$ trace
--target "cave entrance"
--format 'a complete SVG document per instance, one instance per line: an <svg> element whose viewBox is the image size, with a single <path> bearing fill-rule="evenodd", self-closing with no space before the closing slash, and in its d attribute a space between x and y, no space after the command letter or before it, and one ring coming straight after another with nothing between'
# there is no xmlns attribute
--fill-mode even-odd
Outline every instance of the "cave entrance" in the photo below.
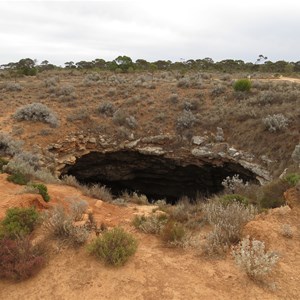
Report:
<svg viewBox="0 0 300 300"><path fill-rule="evenodd" d="M249 170L236 163L230 162L224 162L223 166L218 166L207 163L200 166L193 164L184 165L176 160L159 156L142 154L136 151L131 151L127 150L107 153L94 152L84 155L76 160L75 164L66 166L62 171L62 175L71 175L76 177L79 182L86 184L91 184L98 183L103 184L110 188L114 196L118 196L126 190L130 192L134 191L146 195L149 200L165 199L170 203L175 203L180 197L186 196L194 200L198 194L206 196L220 192L223 188L221 184L224 178L238 174L244 181L257 182L255 174Z"/></svg>

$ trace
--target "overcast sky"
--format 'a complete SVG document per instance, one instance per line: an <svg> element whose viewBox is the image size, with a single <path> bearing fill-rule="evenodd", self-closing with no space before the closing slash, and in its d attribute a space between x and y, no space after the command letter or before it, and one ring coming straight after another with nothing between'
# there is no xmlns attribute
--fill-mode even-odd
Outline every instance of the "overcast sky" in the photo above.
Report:
<svg viewBox="0 0 300 300"><path fill-rule="evenodd" d="M96 58L102 58L106 60L112 60L120 55L128 55L134 60L141 58L151 61L162 59L176 61L209 57L217 61L224 59L241 59L246 61L255 62L259 54L263 54L273 61L281 60L292 61L300 61L300 0L252 0L245 1L241 0L149 1L144 0L136 1L11 1L0 1L0 64L16 61L28 57L36 59L40 62L46 59L51 63L62 65L67 61L92 60Z"/></svg>

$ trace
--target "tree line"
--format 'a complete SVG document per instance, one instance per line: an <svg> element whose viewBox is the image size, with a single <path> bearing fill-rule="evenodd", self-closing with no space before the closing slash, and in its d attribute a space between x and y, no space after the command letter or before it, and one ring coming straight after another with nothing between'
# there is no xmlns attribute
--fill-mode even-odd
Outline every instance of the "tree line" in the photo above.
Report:
<svg viewBox="0 0 300 300"><path fill-rule="evenodd" d="M65 62L63 67L52 64L47 60L43 60L39 65L35 59L27 58L22 59L17 62L11 62L6 64L2 64L0 68L14 74L20 74L29 76L33 76L40 72L55 69L68 69L89 70L110 71L128 73L139 71L146 71L153 72L157 70L161 70L170 71L175 70L183 72L192 71L213 71L230 73L237 72L247 72L251 73L256 72L261 72L284 73L300 72L300 61L294 62L289 62L282 60L273 62L263 55L259 55L256 62L245 62L242 60L227 59L215 62L212 58L207 57L202 59L196 59L182 60L173 62L169 60L161 60L150 62L144 59L138 59L134 62L130 57L125 55L123 56L119 56L110 62L100 58L90 61L83 61L75 62L71 61Z"/></svg>

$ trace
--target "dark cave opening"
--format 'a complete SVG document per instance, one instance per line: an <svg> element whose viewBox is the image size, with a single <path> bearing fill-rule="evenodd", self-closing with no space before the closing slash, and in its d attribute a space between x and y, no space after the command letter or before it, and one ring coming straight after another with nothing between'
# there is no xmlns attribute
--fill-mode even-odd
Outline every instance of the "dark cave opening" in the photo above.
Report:
<svg viewBox="0 0 300 300"><path fill-rule="evenodd" d="M66 166L62 171L61 175L70 175L75 176L78 181L85 184L91 184L98 183L106 186L111 189L112 194L117 197L124 191L141 193L146 195L150 201L161 199L165 199L170 203L174 203L183 196L187 196L191 199L195 199L197 195L206 196L218 193L223 190L222 182L224 178L238 174L244 181L257 182L255 174L237 163L229 162L225 162L220 166L213 165L212 163L205 163L200 165L192 164L183 164L176 160L159 156L142 154L136 151L131 151L127 150L107 153L94 152L84 155L76 160L75 164Z"/></svg>

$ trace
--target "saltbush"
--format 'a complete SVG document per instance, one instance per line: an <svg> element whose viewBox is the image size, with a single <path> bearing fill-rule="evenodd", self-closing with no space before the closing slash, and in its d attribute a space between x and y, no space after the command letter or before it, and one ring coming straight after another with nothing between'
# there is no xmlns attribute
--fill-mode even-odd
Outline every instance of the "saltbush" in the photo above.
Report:
<svg viewBox="0 0 300 300"><path fill-rule="evenodd" d="M273 132L282 131L286 129L288 125L289 121L283 114L272 114L274 115L269 115L266 117L262 119L262 121L265 127L268 131Z"/></svg>
<svg viewBox="0 0 300 300"><path fill-rule="evenodd" d="M108 116L110 117L113 116L114 112L116 111L116 109L113 103L111 102L105 102L101 104L100 104L98 108L98 112L101 114L105 114L103 115Z"/></svg>
<svg viewBox="0 0 300 300"><path fill-rule="evenodd" d="M253 218L257 212L255 208L251 205L247 206L236 201L229 203L225 206L218 201L213 200L209 200L207 203L203 204L203 212L205 216L209 223L213 226L213 230L210 234L207 239L206 252L209 254L219 254L230 245L239 241L241 235L241 231L244 225Z"/></svg>
<svg viewBox="0 0 300 300"><path fill-rule="evenodd" d="M88 247L89 252L109 265L118 266L124 265L127 260L136 252L137 248L137 242L135 238L131 234L127 233L121 228L117 227L109 231L106 231L103 235L93 240Z"/></svg>
<svg viewBox="0 0 300 300"><path fill-rule="evenodd" d="M246 237L238 245L233 248L232 254L234 258L237 265L243 270L244 270L251 279L262 279L266 275L271 272L274 267L278 261L279 257L275 252L266 252L264 242L253 239L252 240L248 237Z"/></svg>
<svg viewBox="0 0 300 300"><path fill-rule="evenodd" d="M47 106L41 103L32 103L23 106L17 109L13 116L15 119L20 121L24 120L37 122L38 121L46 123L49 123L51 126L56 127L60 124L55 113Z"/></svg>
<svg viewBox="0 0 300 300"><path fill-rule="evenodd" d="M2 132L0 132L0 155L8 155L12 156L19 152L23 142L14 140L9 134Z"/></svg>
<svg viewBox="0 0 300 300"><path fill-rule="evenodd" d="M176 123L176 128L178 131L186 129L188 129L192 128L195 124L197 120L196 116L189 110L183 110L182 114L177 118Z"/></svg>
<svg viewBox="0 0 300 300"><path fill-rule="evenodd" d="M31 207L32 208L10 208L6 211L6 215L1 223L2 230L2 235L13 239L18 237L23 236L30 234L33 230L39 219L39 215L35 208Z"/></svg>
<svg viewBox="0 0 300 300"><path fill-rule="evenodd" d="M233 87L235 91L249 92L251 88L251 81L248 79L240 79L235 81Z"/></svg>

